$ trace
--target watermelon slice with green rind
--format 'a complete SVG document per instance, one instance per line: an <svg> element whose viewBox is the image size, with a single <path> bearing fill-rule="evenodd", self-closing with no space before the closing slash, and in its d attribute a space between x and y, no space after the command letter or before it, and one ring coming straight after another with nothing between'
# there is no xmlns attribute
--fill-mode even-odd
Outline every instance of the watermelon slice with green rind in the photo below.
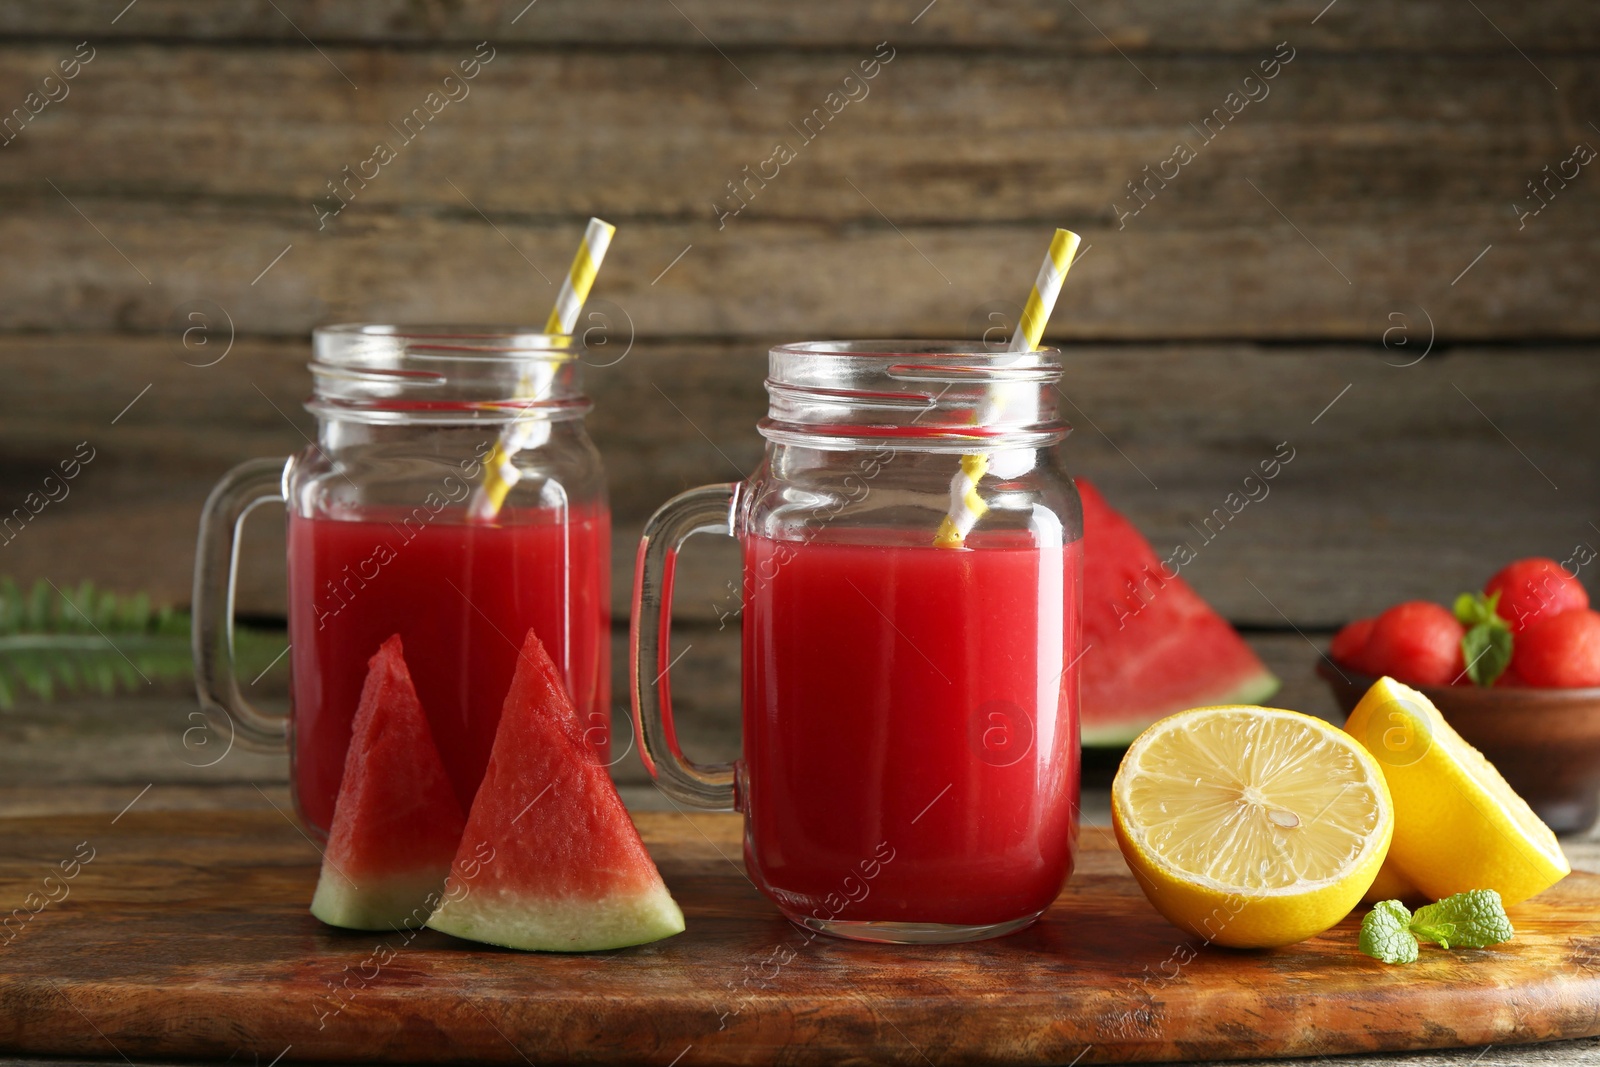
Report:
<svg viewBox="0 0 1600 1067"><path fill-rule="evenodd" d="M684 931L684 921L618 795L607 771L583 742L580 721L538 636L529 630L502 713L485 775L471 808L443 899L427 926L461 938L517 949L582 952L644 944Z"/></svg>
<svg viewBox="0 0 1600 1067"><path fill-rule="evenodd" d="M1089 481L1077 479L1084 519L1083 631L1085 652L1080 662L1080 721L1084 746L1127 746L1149 725L1170 714L1193 707L1232 704L1258 704L1273 695L1281 684L1236 631L1158 556L1133 524L1112 508Z"/></svg>
<svg viewBox="0 0 1600 1067"><path fill-rule="evenodd" d="M355 718L321 872L311 907L312 914L329 925L362 930L383 930L422 925L439 899L466 820L443 764L404 659L401 638L395 634L372 656Z"/></svg>

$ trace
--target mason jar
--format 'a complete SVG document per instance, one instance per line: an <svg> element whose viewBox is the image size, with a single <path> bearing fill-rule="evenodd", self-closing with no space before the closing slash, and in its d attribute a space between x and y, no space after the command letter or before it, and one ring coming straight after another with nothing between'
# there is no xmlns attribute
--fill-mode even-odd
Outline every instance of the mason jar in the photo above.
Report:
<svg viewBox="0 0 1600 1067"><path fill-rule="evenodd" d="M523 638L533 628L559 667L599 760L609 761L609 516L602 462L583 425L591 401L583 394L579 342L517 327L413 327L351 323L314 330L309 411L316 419L316 438L293 457L252 460L227 473L212 493L202 514L193 599L195 657L199 698L217 731L250 747L289 747L292 791L301 821L322 837L329 829L369 658L396 633L443 762L464 810L468 810L483 773ZM247 700L236 672L231 639L238 532L249 511L270 499L287 503L291 706L287 718L267 713Z"/></svg>
<svg viewBox="0 0 1600 1067"><path fill-rule="evenodd" d="M782 345L769 353L765 461L746 481L699 488L668 501L649 522L640 545L632 624L631 693L641 754L663 792L681 803L743 812L747 873L787 918L815 932L886 942L954 942L1001 935L1033 922L1055 899L1071 871L1077 831L1081 533L1080 501L1056 448L1069 432L1054 405L1061 357L1053 348L1018 355L964 342L849 341ZM668 684L672 581L677 558L689 535L716 532L742 542L742 757L732 765L697 764L677 746Z"/></svg>

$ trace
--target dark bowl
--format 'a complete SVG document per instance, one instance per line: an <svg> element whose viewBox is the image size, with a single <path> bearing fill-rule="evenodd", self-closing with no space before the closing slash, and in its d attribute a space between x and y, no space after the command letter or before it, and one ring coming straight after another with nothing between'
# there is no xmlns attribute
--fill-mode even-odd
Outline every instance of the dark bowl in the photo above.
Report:
<svg viewBox="0 0 1600 1067"><path fill-rule="evenodd" d="M1482 687L1476 686L1414 686L1434 704L1448 723L1470 744L1484 754L1549 827L1558 834L1578 834L1591 829L1600 814L1600 687L1576 688ZM1340 665L1336 669L1325 659L1315 667L1347 716L1378 677Z"/></svg>

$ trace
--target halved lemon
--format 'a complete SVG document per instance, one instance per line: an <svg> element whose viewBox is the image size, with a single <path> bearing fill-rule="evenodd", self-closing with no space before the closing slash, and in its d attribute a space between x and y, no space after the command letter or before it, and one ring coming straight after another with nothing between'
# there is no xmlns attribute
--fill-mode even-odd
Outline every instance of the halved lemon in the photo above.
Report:
<svg viewBox="0 0 1600 1067"><path fill-rule="evenodd" d="M1483 755L1460 737L1423 693L1385 676L1371 687L1348 718L1345 729L1377 757L1392 793L1397 817L1389 864L1431 899L1473 889L1497 889L1505 905L1512 906L1555 884L1571 870L1555 836Z"/></svg>
<svg viewBox="0 0 1600 1067"><path fill-rule="evenodd" d="M1124 857L1153 906L1173 924L1208 941L1232 947L1272 947L1301 941L1334 926L1358 903L1375 878L1389 846L1395 820L1389 791L1377 761L1349 735L1322 720L1295 712L1251 706L1193 708L1158 721L1137 738L1122 761L1112 787L1113 823Z"/></svg>

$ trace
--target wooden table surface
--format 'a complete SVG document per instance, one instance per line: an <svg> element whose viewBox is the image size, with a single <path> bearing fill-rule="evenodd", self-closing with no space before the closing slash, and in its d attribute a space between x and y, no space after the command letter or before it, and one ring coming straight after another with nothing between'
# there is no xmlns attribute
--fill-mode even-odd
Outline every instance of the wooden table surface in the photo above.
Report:
<svg viewBox="0 0 1600 1067"><path fill-rule="evenodd" d="M195 726L192 700L184 690L155 688L144 693L113 699L73 698L47 706L29 702L0 713L0 817L37 814L175 810L290 809L285 757L234 750L221 757L183 734ZM736 734L731 714L737 676L716 646L698 647L681 664L686 747L705 756L728 755ZM1474 1063L1489 1067L1513 1064L1600 1064L1600 1038L1535 1045L1426 1053L1255 1062L1360 1064L1387 1067ZM1276 703L1330 716L1334 713L1328 694L1309 673L1307 640L1324 641L1326 634L1251 635L1251 642L1286 683ZM670 803L652 788L631 752L617 764L616 775L625 798L634 810L670 810ZM1082 804L1087 824L1108 823L1108 766L1087 770ZM1575 868L1600 873L1600 839L1564 841ZM281 678L277 671L259 682L268 703L282 696ZM41 1067L62 1061L8 1058L0 1050L0 1067ZM123 1062L108 1045L105 1063ZM928 1049L932 1063L939 1064L937 1050ZM619 731L619 752L628 745Z"/></svg>

